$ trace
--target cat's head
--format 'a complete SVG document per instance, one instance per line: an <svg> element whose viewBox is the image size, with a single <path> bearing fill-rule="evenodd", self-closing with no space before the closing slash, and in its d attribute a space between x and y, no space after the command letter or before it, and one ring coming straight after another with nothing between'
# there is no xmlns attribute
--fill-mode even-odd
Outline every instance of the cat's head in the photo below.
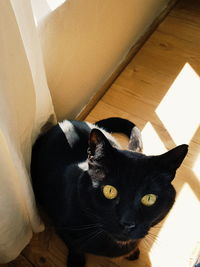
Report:
<svg viewBox="0 0 200 267"><path fill-rule="evenodd" d="M175 190L171 183L175 176L176 170L180 166L188 151L188 145L183 145L179 146L159 156L147 156L140 153L117 149L112 146L102 132L94 128L90 134L88 154L88 162L89 168L87 172L88 182L83 183L84 191L84 201L85 209L90 209L90 214L94 215L94 220L98 220L104 230L111 234L113 238L120 241L127 240L137 240L147 235L149 228L163 219L173 205L175 198Z"/></svg>

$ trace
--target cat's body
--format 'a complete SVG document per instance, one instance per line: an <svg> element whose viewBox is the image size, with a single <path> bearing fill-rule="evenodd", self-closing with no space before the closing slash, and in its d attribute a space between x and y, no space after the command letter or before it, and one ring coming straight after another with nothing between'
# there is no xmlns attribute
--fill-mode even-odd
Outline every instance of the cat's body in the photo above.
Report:
<svg viewBox="0 0 200 267"><path fill-rule="evenodd" d="M38 139L33 149L31 170L34 190L37 200L44 208L52 220L58 233L65 242L69 248L68 267L84 267L84 256L86 252L109 257L127 256L129 253L129 259L136 259L139 253L137 246L138 241L148 233L149 228L160 221L168 212L174 203L175 191L171 183L176 171L187 153L187 145L182 145L160 156L146 156L141 153L120 149L116 141L108 134L99 130L96 125L88 124L84 122L70 121L66 121L55 126ZM112 118L96 123L101 127L103 126L110 131L118 131L126 134L131 138L129 148L136 151L141 150L141 141L137 129L131 122L117 118ZM155 203L146 205L141 201L144 196L155 197Z"/></svg>

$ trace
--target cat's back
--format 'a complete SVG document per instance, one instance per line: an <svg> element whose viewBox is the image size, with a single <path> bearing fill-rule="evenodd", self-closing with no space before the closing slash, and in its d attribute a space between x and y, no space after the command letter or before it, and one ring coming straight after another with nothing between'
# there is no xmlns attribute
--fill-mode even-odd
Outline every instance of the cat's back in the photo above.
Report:
<svg viewBox="0 0 200 267"><path fill-rule="evenodd" d="M65 194L69 196L76 184L78 178L81 174L82 170L79 168L77 163L86 160L87 156L88 138L90 131L85 122L74 122L66 121L61 124L58 124L54 126L48 131L40 136L36 141L32 149L31 172L33 189L39 203L43 205L53 217L60 210L57 208L63 206Z"/></svg>
<svg viewBox="0 0 200 267"><path fill-rule="evenodd" d="M90 129L85 122L67 121L67 120L54 126L49 130L45 133L39 136L34 145L32 151L31 169L32 175L35 179L40 176L46 176L49 172L53 171L62 172L66 165L72 163L82 161L87 157L88 135L89 137Z"/></svg>

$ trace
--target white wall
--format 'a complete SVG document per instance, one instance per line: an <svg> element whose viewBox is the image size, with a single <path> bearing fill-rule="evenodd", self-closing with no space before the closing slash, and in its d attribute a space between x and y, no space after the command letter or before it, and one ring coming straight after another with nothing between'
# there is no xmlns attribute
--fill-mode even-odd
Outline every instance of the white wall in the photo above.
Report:
<svg viewBox="0 0 200 267"><path fill-rule="evenodd" d="M47 75L48 83L51 92L55 110L59 120L65 118L72 118L78 114L91 97L103 84L123 59L133 44L151 23L152 21L166 5L169 0L70 0L66 1L62 0L32 0L33 4L42 46L45 66ZM40 3L40 8L37 7ZM60 1L61 5L58 7Z"/></svg>

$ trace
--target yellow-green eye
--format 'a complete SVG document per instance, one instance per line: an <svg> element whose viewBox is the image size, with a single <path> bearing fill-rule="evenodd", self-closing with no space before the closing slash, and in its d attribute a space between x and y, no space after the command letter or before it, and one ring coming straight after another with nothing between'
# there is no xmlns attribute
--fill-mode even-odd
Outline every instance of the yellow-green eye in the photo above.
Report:
<svg viewBox="0 0 200 267"><path fill-rule="evenodd" d="M103 192L104 196L108 199L113 199L117 197L118 192L116 188L114 186L110 185L105 185L103 188Z"/></svg>
<svg viewBox="0 0 200 267"><path fill-rule="evenodd" d="M146 206L150 206L154 205L157 199L157 196L154 194L148 194L144 195L141 199L141 203Z"/></svg>

